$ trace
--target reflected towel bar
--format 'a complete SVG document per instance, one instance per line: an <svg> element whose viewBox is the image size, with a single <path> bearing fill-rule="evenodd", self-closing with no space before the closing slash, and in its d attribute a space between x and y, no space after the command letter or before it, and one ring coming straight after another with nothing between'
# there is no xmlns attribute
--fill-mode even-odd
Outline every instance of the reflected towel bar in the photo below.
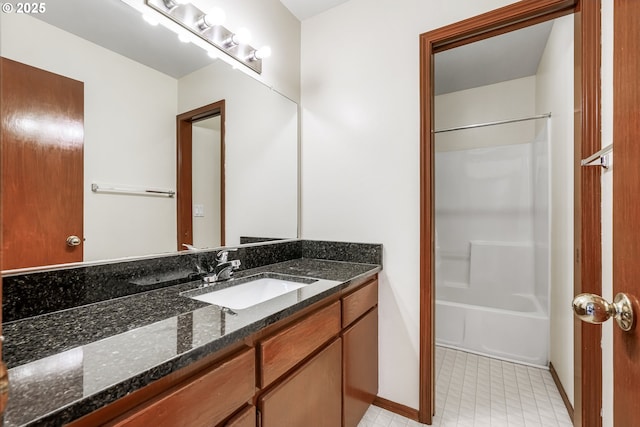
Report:
<svg viewBox="0 0 640 427"><path fill-rule="evenodd" d="M474 124L456 127L443 129L439 130L435 130L434 133L441 133L475 128L505 124L525 121L534 120L551 117L551 113L547 113L528 117L511 119L504 120L491 122Z"/></svg>
<svg viewBox="0 0 640 427"><path fill-rule="evenodd" d="M91 190L94 192L123 193L128 194L136 194L153 196L174 197L176 193L174 190L161 189L153 188L142 188L119 186L112 186L93 183L91 185Z"/></svg>
<svg viewBox="0 0 640 427"><path fill-rule="evenodd" d="M613 144L609 144L609 145L603 148L597 152L590 156L582 160L581 161L581 166L600 166L608 170L610 163L607 155L613 151Z"/></svg>

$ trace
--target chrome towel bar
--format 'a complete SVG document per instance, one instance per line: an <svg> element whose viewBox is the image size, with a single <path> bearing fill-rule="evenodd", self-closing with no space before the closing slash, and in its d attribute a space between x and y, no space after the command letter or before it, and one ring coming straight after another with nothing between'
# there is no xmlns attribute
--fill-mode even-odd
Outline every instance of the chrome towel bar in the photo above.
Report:
<svg viewBox="0 0 640 427"><path fill-rule="evenodd" d="M91 183L91 190L94 192L119 193L130 194L135 194L153 196L161 196L173 198L176 193L174 190L163 189L153 188L145 188L122 186L102 185L104 184Z"/></svg>

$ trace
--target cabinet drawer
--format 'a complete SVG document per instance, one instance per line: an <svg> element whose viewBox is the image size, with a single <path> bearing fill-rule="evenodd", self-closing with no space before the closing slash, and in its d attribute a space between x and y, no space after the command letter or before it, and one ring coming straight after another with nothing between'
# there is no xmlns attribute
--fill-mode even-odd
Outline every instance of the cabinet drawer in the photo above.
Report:
<svg viewBox="0 0 640 427"><path fill-rule="evenodd" d="M346 327L373 307L378 304L378 281L377 279L343 298L342 327Z"/></svg>
<svg viewBox="0 0 640 427"><path fill-rule="evenodd" d="M306 317L294 324L264 340L260 344L260 358L261 362L260 379L260 387L264 388L308 356L331 338L338 335L341 329L340 316L340 300Z"/></svg>
<svg viewBox="0 0 640 427"><path fill-rule="evenodd" d="M255 349L248 349L234 357L225 361L201 374L170 390L147 403L141 405L109 425L113 426L140 427L152 426L157 427L189 427L210 426L218 424L252 398L255 392Z"/></svg>

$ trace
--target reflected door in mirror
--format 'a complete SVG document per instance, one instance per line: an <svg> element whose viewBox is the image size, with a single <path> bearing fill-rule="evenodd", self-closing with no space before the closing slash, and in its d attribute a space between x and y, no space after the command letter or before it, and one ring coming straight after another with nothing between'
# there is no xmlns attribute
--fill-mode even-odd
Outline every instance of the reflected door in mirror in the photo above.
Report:
<svg viewBox="0 0 640 427"><path fill-rule="evenodd" d="M81 82L4 58L0 58L1 97L0 102L1 113L2 201L2 269L11 269L82 261L83 209L84 86Z"/></svg>
<svg viewBox="0 0 640 427"><path fill-rule="evenodd" d="M211 248L225 245L225 100L221 100L181 114L177 116L177 187L177 234L178 250L184 250L187 244L200 248Z"/></svg>

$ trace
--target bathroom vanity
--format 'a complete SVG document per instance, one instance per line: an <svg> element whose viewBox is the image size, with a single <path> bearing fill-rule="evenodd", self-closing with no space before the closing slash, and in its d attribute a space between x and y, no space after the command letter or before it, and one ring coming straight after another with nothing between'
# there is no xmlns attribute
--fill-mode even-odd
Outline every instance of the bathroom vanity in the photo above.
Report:
<svg viewBox="0 0 640 427"><path fill-rule="evenodd" d="M297 240L248 246L237 253L248 267L236 273L233 281L215 284L223 289L265 276L312 281L297 289L240 310L203 303L191 297L202 285L200 279L13 321L5 325L7 359L12 390L4 426L36 425L109 426L327 426L356 426L376 396L378 384L378 273L381 269L381 247L377 245L332 244ZM188 258L203 255L183 254Z"/></svg>

